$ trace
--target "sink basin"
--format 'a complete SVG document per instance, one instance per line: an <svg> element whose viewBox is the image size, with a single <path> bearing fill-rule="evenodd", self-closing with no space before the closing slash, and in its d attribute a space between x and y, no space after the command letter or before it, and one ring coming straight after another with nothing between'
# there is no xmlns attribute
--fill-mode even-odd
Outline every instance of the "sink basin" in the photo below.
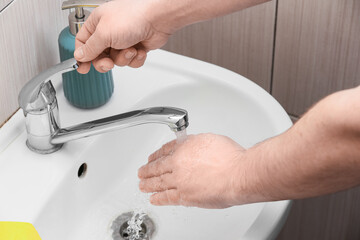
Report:
<svg viewBox="0 0 360 240"><path fill-rule="evenodd" d="M274 239L280 230L290 209L291 201L268 202L244 205L221 210L213 210L174 206L157 207L148 203L149 195L139 192L137 173L138 168L147 162L147 157L165 143L175 138L175 134L165 125L157 124L142 125L75 141L68 143L59 151L49 155L40 155L30 151L25 144L26 137L23 114L19 110L0 130L0 221L15 221L32 223L43 240L113 240L113 223L118 216L140 208L144 210L154 223L155 230L151 239L165 240L202 239L227 239L231 240L244 239ZM148 61L141 69L114 68L115 93L110 102L101 108L94 110L83 110L77 109L68 104L63 96L60 78L53 81L57 91L62 127L96 119L136 109L157 106L168 106L186 109L189 114L188 134L211 132L228 136L247 148L265 139L282 133L291 126L291 121L281 106L265 91L252 82L237 74L217 66L161 50L149 52Z"/></svg>

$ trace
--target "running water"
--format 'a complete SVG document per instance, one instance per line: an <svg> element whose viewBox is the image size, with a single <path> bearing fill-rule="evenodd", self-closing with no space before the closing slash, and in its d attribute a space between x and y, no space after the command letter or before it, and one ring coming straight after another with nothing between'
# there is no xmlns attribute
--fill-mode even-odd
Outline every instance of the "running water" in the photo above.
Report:
<svg viewBox="0 0 360 240"><path fill-rule="evenodd" d="M142 224L144 220L144 216L147 214L144 211L140 210L134 210L132 218L127 222L128 224L127 231L129 238L127 239L132 240L140 240L144 239L145 236L142 235L140 231L142 230L141 224Z"/></svg>
<svg viewBox="0 0 360 240"><path fill-rule="evenodd" d="M187 134L186 129L183 130L175 132L177 139L177 144L180 144L184 142L187 138Z"/></svg>
<svg viewBox="0 0 360 240"><path fill-rule="evenodd" d="M127 221L128 226L127 227L126 232L128 235L128 240L149 240L149 239L146 233L145 235L142 230L142 226L141 226L146 219L147 213L146 209L150 206L149 200L150 194L145 194L140 192L136 192L135 194L134 209L131 219Z"/></svg>
<svg viewBox="0 0 360 240"><path fill-rule="evenodd" d="M132 240L141 240L146 238L143 238L148 236L144 236L141 232L142 228L141 225L144 221L144 217L147 215L144 210L140 208L135 210L131 218L127 223L128 223L127 231L129 238L127 239ZM180 144L184 142L187 138L187 133L185 128L184 130L176 132L175 132L177 139L177 144Z"/></svg>

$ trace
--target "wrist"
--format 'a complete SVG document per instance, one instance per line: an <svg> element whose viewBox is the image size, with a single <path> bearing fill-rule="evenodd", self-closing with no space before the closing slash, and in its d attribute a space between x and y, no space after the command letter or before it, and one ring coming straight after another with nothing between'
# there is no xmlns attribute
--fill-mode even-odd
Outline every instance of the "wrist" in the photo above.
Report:
<svg viewBox="0 0 360 240"><path fill-rule="evenodd" d="M155 30L171 35L178 30L191 23L191 20L187 16L187 12L184 1L174 1L176 2L165 0L146 0L146 5L145 16Z"/></svg>
<svg viewBox="0 0 360 240"><path fill-rule="evenodd" d="M252 150L253 149L249 149L246 154L242 160L241 167L239 170L241 177L238 182L239 185L237 194L238 194L240 204L254 203L264 201L264 196L263 185L259 176L258 175L258 168L257 159L250 160L252 158L248 155L253 155Z"/></svg>
<svg viewBox="0 0 360 240"><path fill-rule="evenodd" d="M233 171L233 174L231 174L231 190L230 188L231 195L230 197L231 205L239 205L258 202L265 201L264 190L264 184L262 184L258 169L261 165L257 163L258 158L254 158L254 147L249 149L242 152L237 158L235 162L235 166L232 167Z"/></svg>
<svg viewBox="0 0 360 240"><path fill-rule="evenodd" d="M279 200L283 199L282 188L283 183L278 178L274 172L279 167L285 167L276 162L278 152L271 151L279 145L282 145L282 138L277 137L265 141L254 146L246 150L243 155L239 158L238 165L236 168L236 174L237 178L234 182L234 187L235 191L234 194L237 204L246 204L260 202Z"/></svg>

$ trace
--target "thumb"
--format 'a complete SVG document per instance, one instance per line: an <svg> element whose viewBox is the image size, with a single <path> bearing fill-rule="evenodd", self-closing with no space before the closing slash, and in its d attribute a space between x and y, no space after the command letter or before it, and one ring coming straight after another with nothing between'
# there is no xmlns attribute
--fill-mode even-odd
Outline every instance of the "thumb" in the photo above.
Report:
<svg viewBox="0 0 360 240"><path fill-rule="evenodd" d="M85 43L77 42L77 47L74 53L74 58L80 62L89 62L93 60L99 56L105 49L109 47L106 40L102 37L106 34L100 32L99 30L95 30L95 32L89 37Z"/></svg>

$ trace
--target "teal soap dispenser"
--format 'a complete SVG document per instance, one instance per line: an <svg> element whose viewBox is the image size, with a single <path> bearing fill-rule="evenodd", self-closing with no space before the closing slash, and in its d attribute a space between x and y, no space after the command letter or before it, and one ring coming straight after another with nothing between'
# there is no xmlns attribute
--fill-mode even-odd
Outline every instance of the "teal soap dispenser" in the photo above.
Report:
<svg viewBox="0 0 360 240"><path fill-rule="evenodd" d="M80 74L76 71L67 72L62 75L63 79L63 88L66 99L73 105L80 108L87 109L95 108L104 105L112 96L114 88L112 71L105 73L100 73L91 65L90 71L86 74ZM90 14L91 13L83 8L86 7L96 7L103 3L108 2L105 0L72 0L68 1L64 1L62 5L62 10L75 8L75 11L69 13L69 26L62 30L58 40L61 62L73 57L75 49L75 37L77 33Z"/></svg>

